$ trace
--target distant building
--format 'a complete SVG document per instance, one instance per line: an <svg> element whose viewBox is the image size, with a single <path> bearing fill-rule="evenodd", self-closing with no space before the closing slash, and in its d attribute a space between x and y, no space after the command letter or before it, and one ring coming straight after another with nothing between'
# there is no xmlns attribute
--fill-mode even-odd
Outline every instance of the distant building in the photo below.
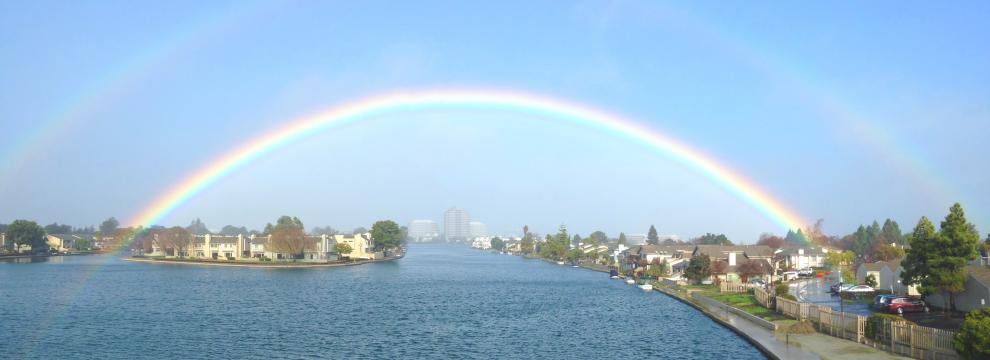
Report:
<svg viewBox="0 0 990 360"><path fill-rule="evenodd" d="M642 245L646 244L647 236L646 234L628 234L627 233L626 238L628 245Z"/></svg>
<svg viewBox="0 0 990 360"><path fill-rule="evenodd" d="M471 222L470 215L466 210L453 207L444 212L444 237L447 242L466 242L472 237L470 224Z"/></svg>
<svg viewBox="0 0 990 360"><path fill-rule="evenodd" d="M408 234L409 239L414 242L431 242L439 239L440 235L437 223L431 220L414 220L409 223Z"/></svg>
<svg viewBox="0 0 990 360"><path fill-rule="evenodd" d="M472 239L473 238L488 237L487 227L484 223L476 221L470 221L469 226Z"/></svg>

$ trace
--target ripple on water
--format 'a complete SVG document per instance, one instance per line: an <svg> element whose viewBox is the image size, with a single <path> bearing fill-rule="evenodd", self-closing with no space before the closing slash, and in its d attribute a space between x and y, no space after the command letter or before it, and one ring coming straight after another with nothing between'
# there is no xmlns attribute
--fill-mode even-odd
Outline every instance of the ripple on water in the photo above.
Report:
<svg viewBox="0 0 990 360"><path fill-rule="evenodd" d="M326 358L385 359L397 358L502 359L650 358L735 359L763 359L762 355L746 342L689 307L658 293L646 293L598 273L531 260L445 246L415 245L402 261L340 268L296 269L255 269L131 263L102 257L69 257L60 262L24 264L0 263L0 335L0 353L13 358Z"/></svg>

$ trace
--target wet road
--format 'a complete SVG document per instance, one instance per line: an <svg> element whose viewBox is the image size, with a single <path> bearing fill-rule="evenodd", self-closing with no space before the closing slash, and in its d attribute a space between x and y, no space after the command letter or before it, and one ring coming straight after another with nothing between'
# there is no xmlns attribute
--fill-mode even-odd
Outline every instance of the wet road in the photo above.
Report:
<svg viewBox="0 0 990 360"><path fill-rule="evenodd" d="M847 302L840 307L840 298L834 295L829 292L829 286L835 282L835 280L820 278L814 278L795 281L789 284L791 294L798 298L799 301L813 303L819 305L828 306L834 309L865 316L871 315L872 311L867 304ZM872 295L868 297L872 300Z"/></svg>

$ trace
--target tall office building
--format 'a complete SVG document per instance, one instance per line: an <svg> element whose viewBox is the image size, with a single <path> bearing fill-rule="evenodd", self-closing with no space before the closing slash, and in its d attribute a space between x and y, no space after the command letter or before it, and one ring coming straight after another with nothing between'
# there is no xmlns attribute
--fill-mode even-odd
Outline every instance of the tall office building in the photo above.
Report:
<svg viewBox="0 0 990 360"><path fill-rule="evenodd" d="M409 223L408 230L408 236L412 242L431 242L439 239L439 231L437 223L431 220L414 220Z"/></svg>
<svg viewBox="0 0 990 360"><path fill-rule="evenodd" d="M472 238L487 237L488 235L487 228L485 224L481 222L475 221L471 221L469 225Z"/></svg>
<svg viewBox="0 0 990 360"><path fill-rule="evenodd" d="M471 238L470 217L469 213L466 210L453 207L444 212L444 237L447 242L463 242L467 241Z"/></svg>

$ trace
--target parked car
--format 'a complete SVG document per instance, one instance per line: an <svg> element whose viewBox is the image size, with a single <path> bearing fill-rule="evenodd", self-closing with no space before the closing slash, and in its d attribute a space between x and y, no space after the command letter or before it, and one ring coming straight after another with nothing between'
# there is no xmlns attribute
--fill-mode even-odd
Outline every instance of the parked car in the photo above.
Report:
<svg viewBox="0 0 990 360"><path fill-rule="evenodd" d="M904 314L906 312L929 312L930 308L926 302L920 299L904 297L897 297L889 299L888 305L887 303L883 310L890 313Z"/></svg>
<svg viewBox="0 0 990 360"><path fill-rule="evenodd" d="M786 271L781 274L781 275L784 281L787 281L798 278L798 272L796 271Z"/></svg>
<svg viewBox="0 0 990 360"><path fill-rule="evenodd" d="M838 293L840 289L841 288L849 285L841 282L837 282L839 283L832 284L830 287L830 292L833 293Z"/></svg>
<svg viewBox="0 0 990 360"><path fill-rule="evenodd" d="M891 299L901 297L896 295L888 294L880 294L875 297L872 304L871 304L874 308L882 310L886 308L889 303Z"/></svg>
<svg viewBox="0 0 990 360"><path fill-rule="evenodd" d="M843 288L840 288L840 292L856 294L861 294L872 293L876 291L873 287L866 285L855 285L847 287Z"/></svg>
<svg viewBox="0 0 990 360"><path fill-rule="evenodd" d="M804 268L806 269L801 269L797 272L799 277L813 277L815 273L813 269L809 268Z"/></svg>
<svg viewBox="0 0 990 360"><path fill-rule="evenodd" d="M759 287L766 287L766 281L762 279L751 279L749 282L749 283Z"/></svg>

